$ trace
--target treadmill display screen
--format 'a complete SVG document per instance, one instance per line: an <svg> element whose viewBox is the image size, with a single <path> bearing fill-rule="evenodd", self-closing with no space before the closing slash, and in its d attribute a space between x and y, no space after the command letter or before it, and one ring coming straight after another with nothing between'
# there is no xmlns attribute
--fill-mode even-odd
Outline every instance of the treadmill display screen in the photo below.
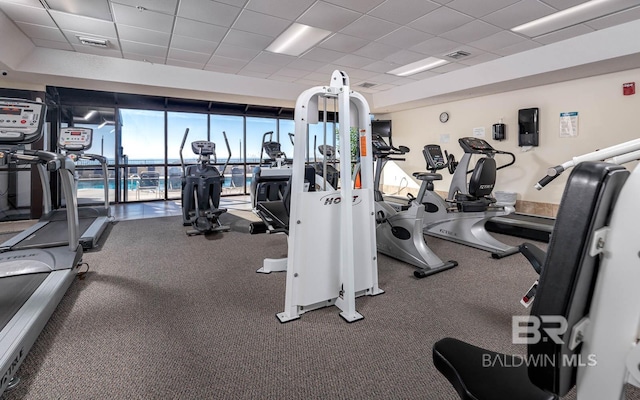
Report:
<svg viewBox="0 0 640 400"><path fill-rule="evenodd" d="M0 115L21 115L22 110L20 108L10 107L1 107L0 110Z"/></svg>

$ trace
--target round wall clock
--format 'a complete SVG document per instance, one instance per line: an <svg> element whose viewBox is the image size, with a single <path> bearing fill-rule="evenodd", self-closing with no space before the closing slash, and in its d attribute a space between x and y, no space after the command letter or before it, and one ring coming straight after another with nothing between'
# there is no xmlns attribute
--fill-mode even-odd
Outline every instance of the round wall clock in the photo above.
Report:
<svg viewBox="0 0 640 400"><path fill-rule="evenodd" d="M445 123L449 120L449 114L446 112L442 112L439 117L440 122Z"/></svg>

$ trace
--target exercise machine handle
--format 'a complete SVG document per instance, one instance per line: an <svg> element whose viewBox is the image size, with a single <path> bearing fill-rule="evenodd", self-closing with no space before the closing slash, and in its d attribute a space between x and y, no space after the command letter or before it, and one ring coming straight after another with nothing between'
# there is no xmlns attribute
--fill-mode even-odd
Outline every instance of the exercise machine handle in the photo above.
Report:
<svg viewBox="0 0 640 400"><path fill-rule="evenodd" d="M186 142L189 131L189 128L186 128L183 138L180 148L179 154L180 156L181 165L183 173L183 177L186 177L186 173L184 161L182 151L183 153L183 149Z"/></svg>
<svg viewBox="0 0 640 400"><path fill-rule="evenodd" d="M551 182L555 179L565 170L563 166L559 164L559 166L552 167L548 169L547 174L546 176L541 179L536 183L534 187L538 190L540 190Z"/></svg>
<svg viewBox="0 0 640 400"><path fill-rule="evenodd" d="M231 150L227 136L225 131L222 131L223 135L228 152L228 157L226 161L222 170L222 174L220 175L224 175L224 172L229 163L231 156Z"/></svg>

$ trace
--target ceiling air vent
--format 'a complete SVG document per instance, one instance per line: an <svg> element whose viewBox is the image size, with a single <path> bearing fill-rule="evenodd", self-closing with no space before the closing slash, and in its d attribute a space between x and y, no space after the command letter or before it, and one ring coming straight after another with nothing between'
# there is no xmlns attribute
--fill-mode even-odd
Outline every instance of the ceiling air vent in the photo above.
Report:
<svg viewBox="0 0 640 400"><path fill-rule="evenodd" d="M456 51L446 55L446 57L449 57L455 59L459 59L470 55L470 53L465 51Z"/></svg>
<svg viewBox="0 0 640 400"><path fill-rule="evenodd" d="M375 86L378 84L368 82L364 82L358 85L357 86L365 88L370 88Z"/></svg>
<svg viewBox="0 0 640 400"><path fill-rule="evenodd" d="M96 47L107 48L109 43L108 40L104 39L94 38L89 37L77 36L77 37L81 44L86 45L88 45Z"/></svg>

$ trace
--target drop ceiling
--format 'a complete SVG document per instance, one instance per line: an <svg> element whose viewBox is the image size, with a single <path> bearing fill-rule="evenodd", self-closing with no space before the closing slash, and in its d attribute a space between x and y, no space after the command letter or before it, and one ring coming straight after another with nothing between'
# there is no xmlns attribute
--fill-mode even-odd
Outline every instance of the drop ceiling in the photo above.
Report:
<svg viewBox="0 0 640 400"><path fill-rule="evenodd" d="M640 19L640 3L624 10L533 38L510 31L513 27L582 3L581 0L236 0L0 0L0 9L37 48L47 48L62 52L86 53L92 56L131 60L152 65L167 65L189 70L200 70L248 78L249 85L257 79L309 87L326 83L333 69L343 69L350 75L352 87L365 94L379 94L434 77L462 70ZM294 22L305 24L331 31L331 35L297 58L265 51L271 42ZM446 65L407 77L397 77L387 71L428 57L437 57L450 61ZM106 48L81 44L79 36L108 41ZM446 55L463 51L467 56L454 58Z"/></svg>

